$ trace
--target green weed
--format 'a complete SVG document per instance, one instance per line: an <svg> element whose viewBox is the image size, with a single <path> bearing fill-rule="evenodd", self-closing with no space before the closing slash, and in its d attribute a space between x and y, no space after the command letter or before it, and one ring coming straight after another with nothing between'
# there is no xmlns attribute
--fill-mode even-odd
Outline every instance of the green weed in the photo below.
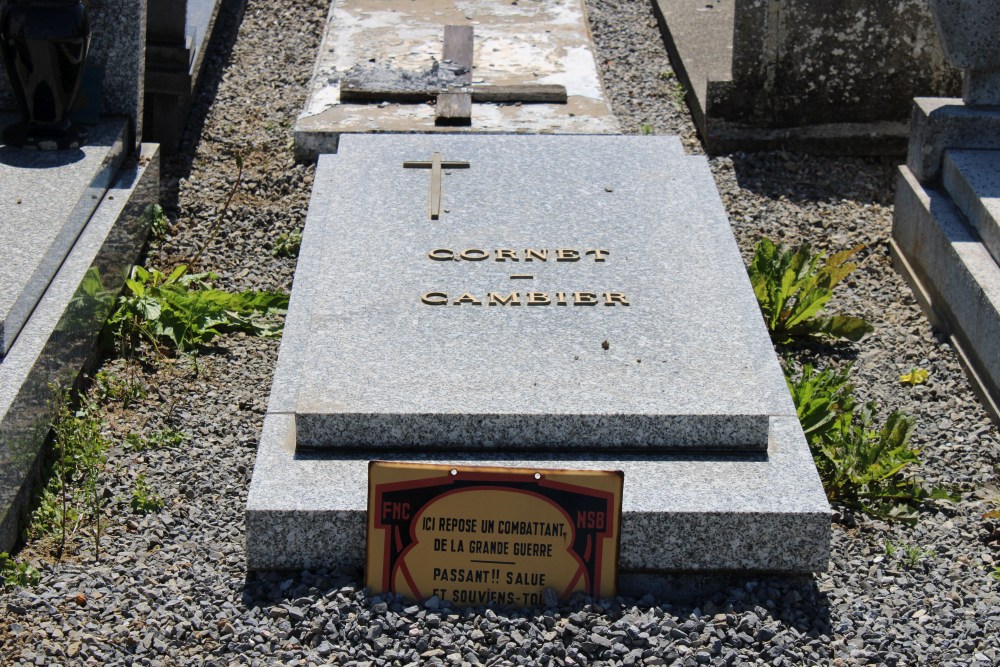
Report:
<svg viewBox="0 0 1000 667"><path fill-rule="evenodd" d="M992 572L990 573L991 577L998 581L1000 581L1000 566L994 568Z"/></svg>
<svg viewBox="0 0 1000 667"><path fill-rule="evenodd" d="M848 379L850 369L815 372L811 366L805 365L798 377L786 372L786 379L828 499L885 518L901 520L915 520L915 508L932 499L953 498L942 489L928 490L902 474L904 468L919 463L918 452L909 446L916 420L899 411L892 412L881 426L876 423L877 409L874 401L857 407L853 394L853 386Z"/></svg>
<svg viewBox="0 0 1000 667"><path fill-rule="evenodd" d="M130 505L133 511L140 514L146 514L164 509L164 502L162 497L155 493L147 483L143 475L139 475L136 479L131 498Z"/></svg>
<svg viewBox="0 0 1000 667"><path fill-rule="evenodd" d="M141 382L136 378L123 378L115 374L103 370L97 372L94 378L97 398L102 402L120 401L127 407L147 397L148 392Z"/></svg>
<svg viewBox="0 0 1000 667"><path fill-rule="evenodd" d="M923 549L915 545L907 545L904 550L903 562L908 568L914 568L923 561L936 557L936 552L932 549Z"/></svg>
<svg viewBox="0 0 1000 667"><path fill-rule="evenodd" d="M683 108L685 101L687 91L685 87L681 82L677 80L676 75L672 70L665 70L660 73L660 78L666 83L668 90L668 94L672 102L676 108Z"/></svg>
<svg viewBox="0 0 1000 667"><path fill-rule="evenodd" d="M654 134L654 127L650 124L642 124L640 127L640 131L642 135L650 135Z"/></svg>
<svg viewBox="0 0 1000 667"><path fill-rule="evenodd" d="M904 543L897 543L887 540L885 546L885 552L887 557L893 557L898 555L903 565L910 569L916 568L921 563L937 556L936 552L932 549L924 549L918 546Z"/></svg>
<svg viewBox="0 0 1000 667"><path fill-rule="evenodd" d="M27 563L22 563L17 561L6 552L0 552L0 588L17 586L22 587L28 587L37 585L40 580L40 572L34 567Z"/></svg>
<svg viewBox="0 0 1000 667"><path fill-rule="evenodd" d="M294 232L282 233L277 237L270 253L276 257L298 257L302 239L302 234L299 232Z"/></svg>
<svg viewBox="0 0 1000 667"><path fill-rule="evenodd" d="M11 555L5 551L0 551L0 588L5 588L9 586L19 586L23 588L30 586L37 586L42 577L41 572L29 563L21 563L11 557Z"/></svg>
<svg viewBox="0 0 1000 667"><path fill-rule="evenodd" d="M841 315L821 315L820 311L832 296L833 288L856 268L855 264L846 260L862 249L861 245L828 257L812 253L806 244L792 250L776 244L763 237L757 244L748 272L764 319L775 343L786 344L797 338L822 337L858 341L873 331L873 327L861 318Z"/></svg>
<svg viewBox="0 0 1000 667"><path fill-rule="evenodd" d="M210 273L188 274L186 265L181 265L168 276L156 270L134 266L126 283L127 293L119 298L119 306L109 321L119 340L126 341L140 336L148 339L158 351L162 343L169 343L179 352L192 351L210 343L216 337L228 331L243 331L259 336L275 336L280 334L283 324L277 316L286 310L289 298L287 294L265 291L248 291L234 293L212 288L210 281L217 277Z"/></svg>
<svg viewBox="0 0 1000 667"><path fill-rule="evenodd" d="M141 220L144 225L148 227L149 231L153 238L160 239L165 237L169 228L169 221L162 208L159 204L153 204L146 207L141 216Z"/></svg>
<svg viewBox="0 0 1000 667"><path fill-rule="evenodd" d="M101 517L103 507L101 474L105 465L109 443L101 432L101 425L93 405L84 402L77 411L71 411L66 397L53 424L54 459L50 465L47 483L38 494L27 533L34 536L58 536L58 556L62 554L68 538L83 526L91 527L96 559L100 557Z"/></svg>
<svg viewBox="0 0 1000 667"><path fill-rule="evenodd" d="M190 439L189 435L176 429L171 428L167 428L152 433L144 437L137 433L129 433L125 439L125 446L133 451L140 452L151 450L167 448L178 446Z"/></svg>
<svg viewBox="0 0 1000 667"><path fill-rule="evenodd" d="M803 366L801 373L797 378L786 377L786 381L797 409L797 413L804 432L810 441L826 439L834 427L834 423L841 414L853 412L855 404L853 394L854 386L849 380L851 365L841 370L828 369L818 373L809 364Z"/></svg>

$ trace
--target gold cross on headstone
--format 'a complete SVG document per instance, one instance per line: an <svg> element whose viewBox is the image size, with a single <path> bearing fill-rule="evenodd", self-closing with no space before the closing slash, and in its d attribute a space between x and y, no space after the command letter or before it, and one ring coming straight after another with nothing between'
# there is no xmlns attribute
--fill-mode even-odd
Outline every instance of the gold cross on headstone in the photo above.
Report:
<svg viewBox="0 0 1000 667"><path fill-rule="evenodd" d="M442 209L442 169L462 169L471 167L468 161L443 161L439 152L434 152L430 161L404 161L403 168L431 168L431 174L428 207L428 215L431 220L438 220Z"/></svg>

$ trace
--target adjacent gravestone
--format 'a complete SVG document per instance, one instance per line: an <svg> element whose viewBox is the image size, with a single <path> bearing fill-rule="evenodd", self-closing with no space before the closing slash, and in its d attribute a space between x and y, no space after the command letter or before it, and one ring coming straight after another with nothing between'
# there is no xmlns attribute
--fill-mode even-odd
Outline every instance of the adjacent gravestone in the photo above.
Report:
<svg viewBox="0 0 1000 667"><path fill-rule="evenodd" d="M936 327L948 332L974 387L995 420L1000 420L1000 279L1000 63L999 6L990 0L932 0L931 7L948 60L964 70L963 98L919 98L915 100L907 164L901 167L893 224L892 245L896 266L912 285L919 302Z"/></svg>
<svg viewBox="0 0 1000 667"><path fill-rule="evenodd" d="M597 134L619 131L599 78L582 0L508 3L469 3L447 0L432 5L408 0L385 0L376 9L361 0L332 0L327 28L318 54L306 104L295 125L296 155L310 160L320 153L337 151L337 141L342 134L380 132L402 133L417 132L536 133ZM446 49L445 30L450 25L452 30L476 33L470 49ZM438 116L439 107L459 101L458 112Z"/></svg>
<svg viewBox="0 0 1000 667"><path fill-rule="evenodd" d="M78 96L78 104L101 112L93 114L90 142L78 150L35 153L0 145L0 173L4 187L4 199L0 203L0 228L8 241L0 247L0 352L0 359L8 352L18 333L120 169L125 158L132 153L141 135L146 5L144 0L113 0L87 9L93 31L88 64L99 72L92 87L85 81ZM16 122L15 104L5 76L0 81L0 113L0 127ZM88 99L96 90L100 90L100 99Z"/></svg>
<svg viewBox="0 0 1000 667"><path fill-rule="evenodd" d="M131 146L135 147L142 138L143 84L145 60L146 0L107 0L99 3L91 3L88 8L92 29L92 38L88 63L100 73L93 81L100 81L100 99L84 103L98 106L100 115L124 117L128 120ZM16 112L16 105L6 77L0 75L0 111ZM84 83L82 95L92 92Z"/></svg>
<svg viewBox="0 0 1000 667"><path fill-rule="evenodd" d="M839 154L901 153L905 147L907 131L906 116L914 95L955 94L959 88L959 74L945 62L934 31L926 0L898 0L891 2L830 2L826 0L656 0L655 7L672 61L685 90L694 119L707 148L713 152L775 148Z"/></svg>
<svg viewBox="0 0 1000 667"><path fill-rule="evenodd" d="M90 130L90 142L77 151L32 151L8 148L0 143L0 180L3 184L3 196L0 200L0 228L4 241L0 246L0 360L6 355L24 324L117 174L125 155L126 128L123 120L106 120ZM0 113L0 125L15 121L16 116Z"/></svg>
<svg viewBox="0 0 1000 667"><path fill-rule="evenodd" d="M363 564L368 461L373 458L468 465L624 471L620 563L624 572L737 570L805 572L825 569L829 550L829 509L705 159L684 156L677 138L574 136L405 136L353 135L342 137L339 154L320 158L293 294L248 502L247 561L251 570ZM429 216L429 201L440 197L440 215ZM406 169L413 160L429 161L430 169ZM467 169L448 169L447 161L467 162Z"/></svg>
<svg viewBox="0 0 1000 667"><path fill-rule="evenodd" d="M33 152L0 144L0 251L0 515L0 552L14 548L42 461L54 406L92 358L97 336L124 281L126 271L136 259L146 237L142 211L158 200L158 154L155 146L141 145L146 0L110 0L88 6L93 31L88 69L79 96L81 122L90 124L88 143L76 150ZM5 77L0 77L0 127L16 121L15 105Z"/></svg>
<svg viewBox="0 0 1000 667"><path fill-rule="evenodd" d="M149 140L159 142L163 155L171 155L177 150L193 90L201 71L209 39L213 31L221 0L148 0L148 27L146 37L144 124Z"/></svg>

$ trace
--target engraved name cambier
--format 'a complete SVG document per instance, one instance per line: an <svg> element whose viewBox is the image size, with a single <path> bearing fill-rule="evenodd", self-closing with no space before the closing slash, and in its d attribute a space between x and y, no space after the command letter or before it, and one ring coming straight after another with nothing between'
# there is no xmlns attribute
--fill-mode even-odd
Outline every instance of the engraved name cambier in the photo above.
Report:
<svg viewBox="0 0 1000 667"><path fill-rule="evenodd" d="M482 296L466 292L456 295L438 291L425 292L421 297L421 303L434 306L446 305L531 306L595 306L601 304L608 306L630 306L624 291L566 291L546 292L530 291L491 291ZM438 262L464 261L469 262L517 262L525 264L550 261L569 263L585 261L604 263L610 254L609 250L596 248L586 249L563 248L549 249L525 249L521 251L505 248L490 250L471 248L459 251L447 248L436 248L427 253L428 259ZM511 280L531 280L535 276L528 274L510 275Z"/></svg>

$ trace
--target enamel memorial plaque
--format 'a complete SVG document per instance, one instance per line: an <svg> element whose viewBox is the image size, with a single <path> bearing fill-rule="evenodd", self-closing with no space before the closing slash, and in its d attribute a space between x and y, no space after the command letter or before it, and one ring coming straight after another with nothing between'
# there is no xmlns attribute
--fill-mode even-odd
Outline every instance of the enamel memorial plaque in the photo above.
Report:
<svg viewBox="0 0 1000 667"><path fill-rule="evenodd" d="M619 472L520 469L381 462L369 464L368 533L365 584L375 593L394 592L419 601L434 596L457 605L541 605L543 590L550 589L562 600L579 591L600 599L615 596L623 474Z"/></svg>

